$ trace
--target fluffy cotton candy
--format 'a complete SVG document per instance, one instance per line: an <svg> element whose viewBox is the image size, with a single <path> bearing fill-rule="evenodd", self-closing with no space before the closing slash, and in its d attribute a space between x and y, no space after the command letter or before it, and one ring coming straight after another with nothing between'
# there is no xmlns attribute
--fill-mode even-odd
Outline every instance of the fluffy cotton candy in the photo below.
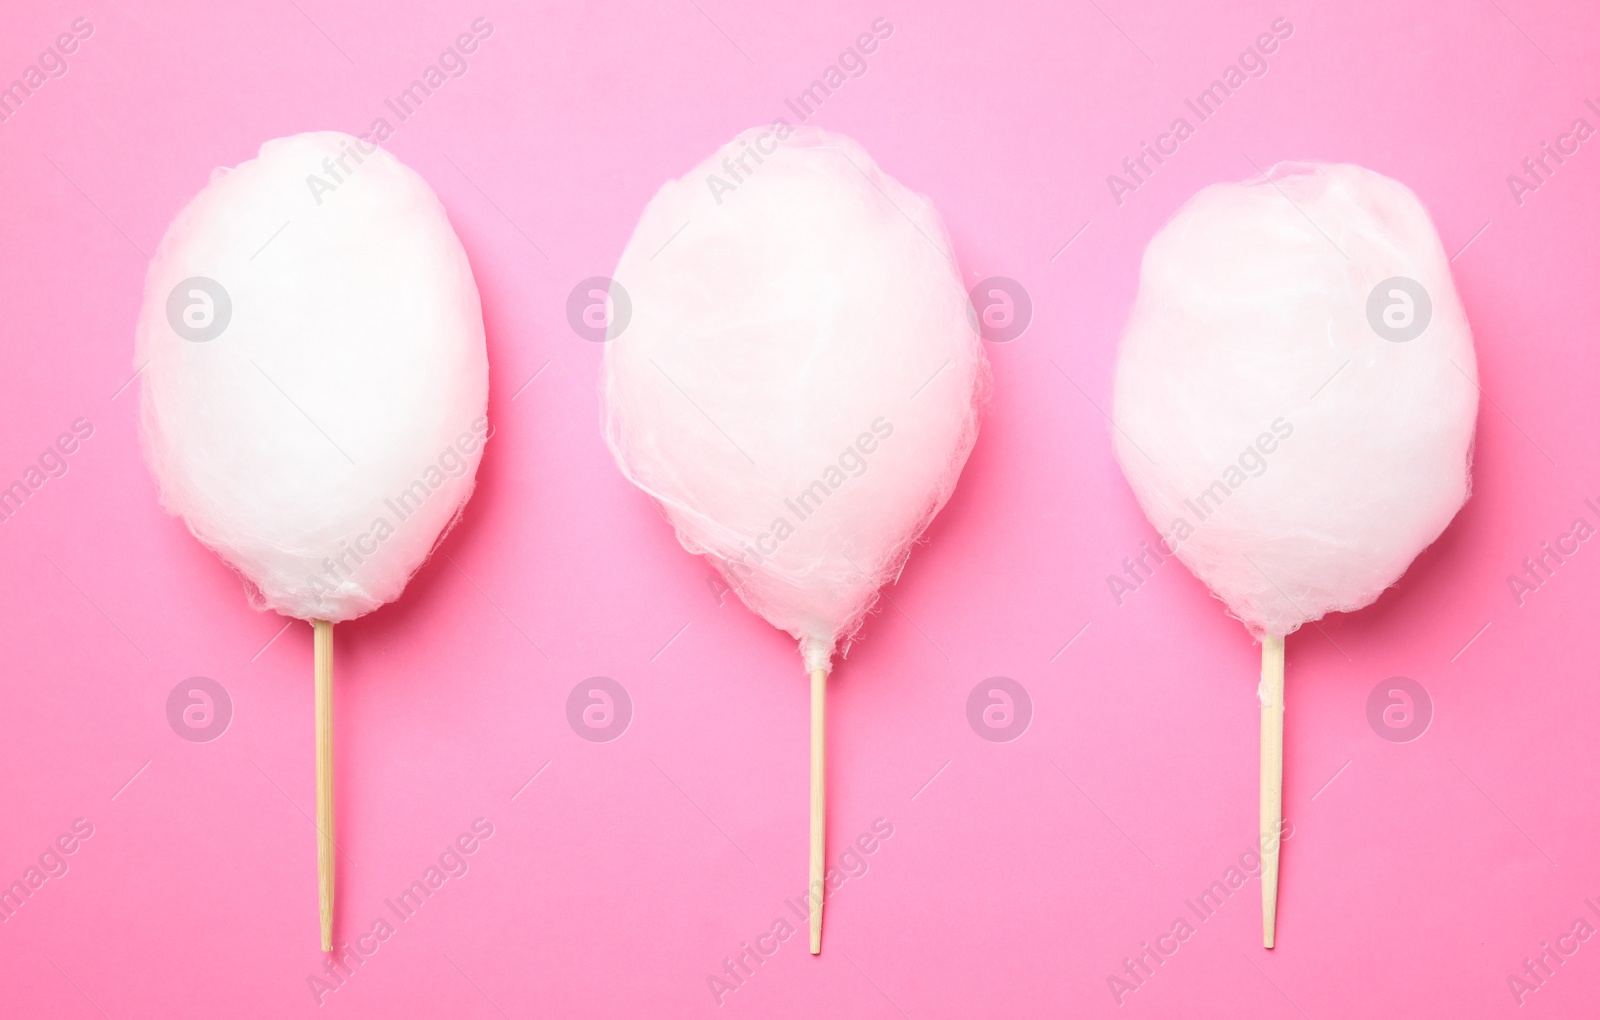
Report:
<svg viewBox="0 0 1600 1020"><path fill-rule="evenodd" d="M1422 204L1404 185L1355 165L1292 164L1276 167L1267 180L1210 186L1195 195L1151 242L1143 259L1139 292L1122 342L1115 380L1114 438L1117 456L1146 515L1177 555L1256 635L1285 635L1331 611L1351 611L1372 602L1444 528L1467 497L1478 393L1471 335L1439 239ZM1398 276L1420 283L1427 300L1391 280Z"/></svg>
<svg viewBox="0 0 1600 1020"><path fill-rule="evenodd" d="M624 475L659 502L686 550L705 555L750 609L800 639L809 668L826 667L836 646L854 635L882 585L898 576L914 542L949 498L974 442L989 372L943 225L930 202L881 172L859 144L836 134L783 128L738 137L680 180L668 182L646 208L614 276L631 301L631 321L613 323L602 378L606 438Z"/></svg>
<svg viewBox="0 0 1600 1020"><path fill-rule="evenodd" d="M221 171L171 224L149 269L137 334L136 364L143 367L142 439L165 509L183 517L193 534L243 575L257 604L300 619L350 620L396 598L470 497L487 430L487 358L478 292L464 251L435 195L420 177L383 150L340 133L315 133L268 141L255 160Z"/></svg>

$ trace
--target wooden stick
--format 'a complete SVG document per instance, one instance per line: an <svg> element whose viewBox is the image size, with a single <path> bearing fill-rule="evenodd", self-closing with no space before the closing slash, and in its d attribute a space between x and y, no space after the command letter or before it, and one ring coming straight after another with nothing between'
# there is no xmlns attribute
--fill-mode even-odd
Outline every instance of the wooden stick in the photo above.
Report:
<svg viewBox="0 0 1600 1020"><path fill-rule="evenodd" d="M820 954L824 894L825 890L825 769L824 762L825 740L825 694L828 671L825 667L811 671L811 703L810 844L808 894L810 898L810 953Z"/></svg>
<svg viewBox="0 0 1600 1020"><path fill-rule="evenodd" d="M322 951L332 952L335 865L333 749L332 679L333 671L332 622L314 619L316 786L318 844L318 880Z"/></svg>
<svg viewBox="0 0 1600 1020"><path fill-rule="evenodd" d="M1262 880L1263 940L1265 948L1272 949L1275 943L1275 920L1278 885L1282 795L1284 683L1284 638L1267 634L1262 643L1262 676L1260 688L1261 712L1260 775L1260 849L1263 867Z"/></svg>

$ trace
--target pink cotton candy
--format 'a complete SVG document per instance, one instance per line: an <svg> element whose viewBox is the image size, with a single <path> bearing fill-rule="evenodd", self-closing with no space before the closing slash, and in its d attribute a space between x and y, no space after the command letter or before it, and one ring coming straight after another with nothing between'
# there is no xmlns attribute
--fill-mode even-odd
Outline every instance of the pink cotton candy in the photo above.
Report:
<svg viewBox="0 0 1600 1020"><path fill-rule="evenodd" d="M614 277L631 301L632 318L609 338L602 376L606 438L624 475L658 501L687 551L705 555L749 608L800 640L809 668L822 667L856 633L882 585L897 578L916 540L950 496L976 437L989 372L944 227L929 201L882 173L859 145L837 134L787 129L746 132L681 179L668 182L647 207Z"/></svg>
<svg viewBox="0 0 1600 1020"><path fill-rule="evenodd" d="M1143 510L1165 543L1255 634L1283 636L1331 611L1351 611L1373 602L1442 531L1467 497L1478 394L1471 334L1441 244L1425 209L1409 188L1353 165L1283 164L1264 179L1207 187L1190 200L1151 242L1143 259L1139 293L1122 340L1115 380L1114 439L1117 456Z"/></svg>
<svg viewBox="0 0 1600 1020"><path fill-rule="evenodd" d="M459 514L470 494L487 433L487 358L478 294L466 255L435 195L421 177L374 144L325 131L268 141L255 159L222 171L175 217L150 265L137 331L136 363L142 371L141 428L145 453L165 506L245 578L256 605L302 619L350 620L396 598Z"/></svg>

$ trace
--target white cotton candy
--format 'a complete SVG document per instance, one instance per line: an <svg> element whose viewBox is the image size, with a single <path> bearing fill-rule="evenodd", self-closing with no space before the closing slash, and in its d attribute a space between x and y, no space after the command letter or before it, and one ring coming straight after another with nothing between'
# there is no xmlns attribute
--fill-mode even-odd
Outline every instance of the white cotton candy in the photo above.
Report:
<svg viewBox="0 0 1600 1020"><path fill-rule="evenodd" d="M268 141L255 159L215 175L174 220L150 265L138 328L136 365L143 366L142 439L165 509L183 517L193 534L243 575L256 604L300 619L350 620L394 599L460 513L471 492L487 429L487 360L479 297L465 253L436 197L420 176L372 144L330 131Z"/></svg>
<svg viewBox="0 0 1600 1020"><path fill-rule="evenodd" d="M615 279L631 300L631 318L608 339L603 374L606 438L624 475L658 501L687 551L705 554L749 608L799 639L809 668L826 667L835 648L853 637L882 585L897 578L915 541L950 496L976 437L989 372L944 228L930 202L881 172L859 144L836 134L784 128L783 140L769 131L749 131L654 196L622 256Z"/></svg>
<svg viewBox="0 0 1600 1020"><path fill-rule="evenodd" d="M1117 456L1146 515L1171 549L1257 636L1287 634L1329 612L1354 610L1372 602L1445 527L1467 497L1478 392L1471 336L1439 238L1417 196L1394 180L1353 165L1285 164L1261 180L1207 187L1190 200L1151 242L1144 256L1139 291L1121 346L1115 381L1114 436ZM1392 277L1420 283L1427 300Z"/></svg>

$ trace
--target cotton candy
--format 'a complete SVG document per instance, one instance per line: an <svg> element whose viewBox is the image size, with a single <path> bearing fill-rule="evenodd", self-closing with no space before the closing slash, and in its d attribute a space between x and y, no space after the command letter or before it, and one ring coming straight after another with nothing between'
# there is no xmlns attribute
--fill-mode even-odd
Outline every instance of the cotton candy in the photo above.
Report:
<svg viewBox="0 0 1600 1020"><path fill-rule="evenodd" d="M137 332L136 365L142 367L141 441L164 507L243 576L255 604L299 619L350 620L394 599L460 513L471 492L487 431L487 359L479 297L467 258L438 200L420 176L371 143L329 131L268 141L254 160L214 174L210 184L176 216L150 265Z"/></svg>
<svg viewBox="0 0 1600 1020"><path fill-rule="evenodd" d="M835 649L847 647L884 584L898 577L914 543L950 496L976 437L989 371L944 227L930 202L880 171L859 144L836 134L781 126L742 134L680 180L668 182L646 208L613 278L631 301L631 319L612 323L602 373L605 436L623 474L658 501L686 550L705 556L748 607L801 641L808 669L827 668Z"/></svg>
<svg viewBox="0 0 1600 1020"><path fill-rule="evenodd" d="M1440 534L1467 498L1478 394L1471 332L1452 283L1448 260L1424 207L1406 186L1353 165L1287 164L1256 180L1207 187L1190 200L1150 243L1143 260L1138 296L1122 340L1115 378L1113 439L1119 461L1144 511L1164 543L1258 637L1287 635L1310 620L1368 605Z"/></svg>

